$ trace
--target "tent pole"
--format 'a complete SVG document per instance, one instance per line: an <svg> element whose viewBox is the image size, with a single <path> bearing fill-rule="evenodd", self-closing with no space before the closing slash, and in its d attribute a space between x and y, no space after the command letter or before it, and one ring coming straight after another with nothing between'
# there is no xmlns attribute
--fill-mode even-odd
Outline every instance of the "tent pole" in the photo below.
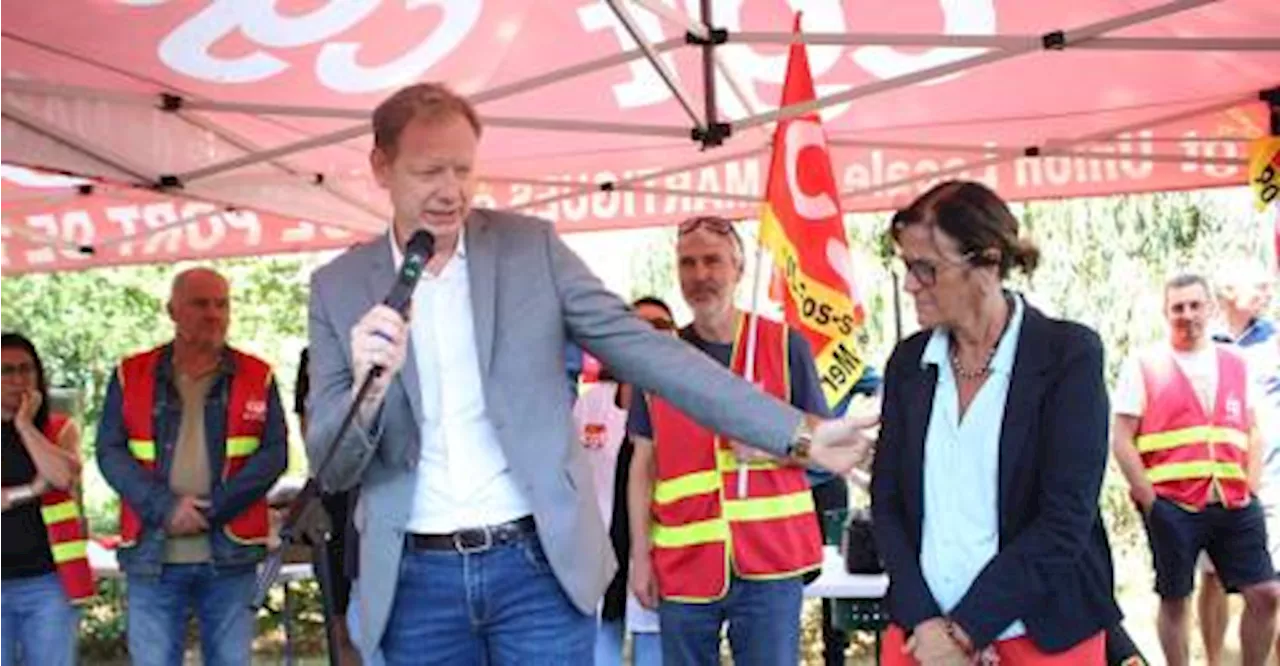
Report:
<svg viewBox="0 0 1280 666"><path fill-rule="evenodd" d="M651 47L628 10L620 4L620 0L608 0L608 5L623 26L644 54L646 58L694 124L695 129L701 127L699 119L688 96L680 85L676 75Z"/></svg>
<svg viewBox="0 0 1280 666"><path fill-rule="evenodd" d="M693 19L681 12L669 7L660 0L631 0L689 33L697 40L708 40L710 35L708 26ZM757 114L758 110L746 92L747 86L742 83L733 69L728 66L721 51L713 51L715 67L723 77L728 89L737 99L748 114ZM772 142L772 137L767 128L762 125L759 129L762 141Z"/></svg>
<svg viewBox="0 0 1280 666"><path fill-rule="evenodd" d="M154 107L158 98L152 93L135 93L72 85L51 83L40 81L10 77L3 77L0 81L0 87L7 92L53 97L60 97L108 102L126 105Z"/></svg>
<svg viewBox="0 0 1280 666"><path fill-rule="evenodd" d="M1269 113L1269 132L1271 136L1280 136L1280 87L1260 91L1259 98L1268 105Z"/></svg>
<svg viewBox="0 0 1280 666"><path fill-rule="evenodd" d="M695 199L714 200L729 202L739 202L746 204L759 203L760 195L754 194L718 193L676 188L655 187L636 184L619 184L602 182L593 184L590 190L580 189L573 196L593 195L598 193L627 192L684 197ZM576 184L562 181L535 180L515 178L488 178L480 177L481 182L512 184L521 184L545 187L563 187ZM539 202L530 202L525 206L532 206Z"/></svg>
<svg viewBox="0 0 1280 666"><path fill-rule="evenodd" d="M753 44L787 45L800 41L808 45L835 45L848 46L871 45L922 47L985 48L1003 49L1040 48L1041 37L1032 35L979 35L920 33L806 32L798 36L792 32L772 31L738 31L729 34L729 41L736 43Z"/></svg>
<svg viewBox="0 0 1280 666"><path fill-rule="evenodd" d="M5 216L3 227L8 232L50 249L58 249L64 252L70 252L85 256L94 255L95 247L84 245L62 239L54 235L36 231Z"/></svg>
<svg viewBox="0 0 1280 666"><path fill-rule="evenodd" d="M1195 51L1218 52L1260 52L1280 51L1280 39L1268 38L1197 38L1175 37L1162 38L1152 37L1103 37L1079 44L1075 48L1094 50L1140 51Z"/></svg>
<svg viewBox="0 0 1280 666"><path fill-rule="evenodd" d="M682 31L692 33L696 38L705 39L709 36L708 26L700 22L694 20L683 12L668 5L661 0L631 0L636 4L644 8L660 18L665 19ZM685 44L683 37L680 43Z"/></svg>
<svg viewBox="0 0 1280 666"><path fill-rule="evenodd" d="M367 120L368 110L296 106L217 102L196 99L182 98L182 108L214 112L232 112L261 115L274 115L361 119L359 124L280 146L224 163L205 166L186 174L186 179L199 178L277 158L358 138L372 132ZM643 50L633 50L597 59L471 95L469 99L477 105L622 64L643 56ZM684 40L671 39L652 46L655 52L664 53L684 45Z"/></svg>
<svg viewBox="0 0 1280 666"><path fill-rule="evenodd" d="M294 180L306 178L316 185L336 198L375 217L385 217L385 212L377 210L364 201L334 183L323 174L307 174L280 160L269 160L267 164L281 171L285 175ZM232 131L210 120L182 112L178 109L173 115L186 123L210 133L234 147L248 153L260 152L261 147Z"/></svg>
<svg viewBox="0 0 1280 666"><path fill-rule="evenodd" d="M1251 97L1236 97L1186 111L1181 111L1161 117L1135 122L1119 127L1100 131L1065 141L1049 141L1042 147L1030 147L1021 151L1008 151L993 157L928 173L914 175L874 186L842 192L840 196L842 203L853 198L920 182L944 177L965 171L1001 164L1026 156L1042 157L1059 155L1076 145L1087 144L1113 135L1147 127L1156 127L1183 119L1220 111L1255 99ZM1183 161L1192 161L1189 157Z"/></svg>
<svg viewBox="0 0 1280 666"><path fill-rule="evenodd" d="M104 164L127 175L143 184L154 184L157 180L140 167L106 149L94 145L84 137L79 137L52 126L41 119L22 110L13 105L5 103L0 114L5 118L35 133L70 149L97 162Z"/></svg>
<svg viewBox="0 0 1280 666"><path fill-rule="evenodd" d="M616 54L569 66L553 71L469 95L468 99L477 105L511 96L531 90L624 64L645 56L645 50L637 48ZM684 46L686 42L680 38L673 38L649 46L655 54L662 54Z"/></svg>
<svg viewBox="0 0 1280 666"><path fill-rule="evenodd" d="M856 87L811 101L792 105L749 117L731 124L735 131L812 112L836 104L913 85L980 66L998 62L1041 50L1059 50L1099 36L1104 33L1138 24L1212 3L1219 0L1176 0L1168 3L1066 31L1050 33L1036 43L1001 51L992 51L903 75Z"/></svg>
<svg viewBox="0 0 1280 666"><path fill-rule="evenodd" d="M714 70L714 52L715 46L712 41L712 10L710 0L700 0L700 18L703 28L702 35L703 43L701 47L702 55L702 72L704 85L705 123L708 128L718 120L718 116Z"/></svg>
<svg viewBox="0 0 1280 666"><path fill-rule="evenodd" d="M601 122L571 119L504 117L481 116L484 126L570 132L601 133L635 136L652 136L682 138L689 136L689 130L675 125L653 125L634 123Z"/></svg>
<svg viewBox="0 0 1280 666"><path fill-rule="evenodd" d="M986 145L899 141L851 140L844 139L828 139L828 146L839 148L900 150L905 151L986 154L999 153L1010 150L1016 150L1021 154L1022 150ZM1241 136L1218 136L1214 137L1142 137L1141 142L1155 144L1190 143L1249 142L1252 138ZM1111 143L1124 140L1116 137L1110 137L1087 143L1089 145L1103 147ZM1083 155L1094 156L1087 148L1075 152ZM1096 154L1105 157L1105 152Z"/></svg>
<svg viewBox="0 0 1280 666"><path fill-rule="evenodd" d="M722 145L732 132L732 125L719 121L715 74L716 46L727 42L727 30L712 27L712 0L700 0L700 19L703 28L701 36L692 31L686 33L687 42L701 47L702 55L702 71L704 86L704 101L705 125L694 129L693 140L700 142L703 150Z"/></svg>
<svg viewBox="0 0 1280 666"><path fill-rule="evenodd" d="M810 101L791 105L755 115L732 123L733 130L742 130L817 111L829 106L913 85L981 66L1010 59L1037 50L1029 47L1021 50L993 51L941 65L927 68L908 74L854 87L847 90Z"/></svg>
<svg viewBox="0 0 1280 666"><path fill-rule="evenodd" d="M95 242L92 246L94 250L133 242L145 239L155 235L198 222L208 217L233 210L235 207L209 204L212 209L199 212L159 226L146 228L129 234L122 234Z"/></svg>
<svg viewBox="0 0 1280 666"><path fill-rule="evenodd" d="M571 132L588 132L637 136L651 136L683 138L688 136L688 129L674 126L597 122L570 119L491 117L483 117L482 122L487 126ZM180 182L188 182L264 162L272 161L287 155L325 147L364 136L372 131L367 122L340 131L322 135L201 167L176 176Z"/></svg>
<svg viewBox="0 0 1280 666"><path fill-rule="evenodd" d="M339 131L305 139L274 148L264 150L192 170L178 175L180 182L187 182L197 180L228 171L264 162L269 162L288 155L324 147L363 136L373 131L367 122Z"/></svg>
<svg viewBox="0 0 1280 666"><path fill-rule="evenodd" d="M801 40L810 45L838 45L847 46L874 45L920 47L979 48L1011 50L1041 47L1046 35L1014 34L987 35L971 34L900 33L818 33L804 33ZM1063 45L1075 49L1131 51L1280 51L1280 39L1266 38L1113 37L1096 37L1087 41ZM737 43L786 45L795 41L791 33L774 31L741 31L730 34L730 41Z"/></svg>
<svg viewBox="0 0 1280 666"><path fill-rule="evenodd" d="M211 112L243 113L253 115L265 115L363 120L370 114L367 109L317 106L228 102L181 97L181 108ZM488 102L508 97L540 87L564 81L629 62L646 55L643 49L634 49L617 54L592 60L467 96L470 101L478 106ZM647 47L656 55L673 50L685 44L684 39L670 39ZM155 104L155 95L149 95L148 104Z"/></svg>

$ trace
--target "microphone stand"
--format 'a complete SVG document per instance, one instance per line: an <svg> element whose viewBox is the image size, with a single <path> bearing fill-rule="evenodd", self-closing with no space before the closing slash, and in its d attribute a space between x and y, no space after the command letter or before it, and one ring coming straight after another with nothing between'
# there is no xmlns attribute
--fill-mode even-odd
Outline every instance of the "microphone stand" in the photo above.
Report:
<svg viewBox="0 0 1280 666"><path fill-rule="evenodd" d="M321 501L321 490L319 480L332 462L339 444L354 422L357 413L372 384L373 379L382 374L383 368L375 367L366 376L319 466L291 503L279 533L280 545L268 555L258 574L250 609L256 610L265 604L267 593L277 580L283 565L283 557L288 547L300 542L311 548L314 575L320 585L330 666L338 666L340 650L332 623L334 605L329 554L327 544L332 535L331 521Z"/></svg>

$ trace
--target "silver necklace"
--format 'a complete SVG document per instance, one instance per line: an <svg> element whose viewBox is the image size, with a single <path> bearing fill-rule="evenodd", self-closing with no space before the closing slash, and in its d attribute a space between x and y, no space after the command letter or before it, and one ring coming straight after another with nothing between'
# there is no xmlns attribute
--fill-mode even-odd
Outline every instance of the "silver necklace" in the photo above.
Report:
<svg viewBox="0 0 1280 666"><path fill-rule="evenodd" d="M984 362L981 367L974 369L965 368L959 359L958 346L953 337L950 360L954 373L963 380L978 380L987 377L991 372L991 365L999 345L1012 319L1015 305L1008 293L1004 294L1007 307L1007 311L1005 321L1000 333L987 354Z"/></svg>
<svg viewBox="0 0 1280 666"><path fill-rule="evenodd" d="M991 366L998 344L991 348L981 368L973 369L968 369L963 366L959 358L958 350L953 350L951 357L951 363L953 370L957 376L964 380L975 380L984 378L991 373Z"/></svg>

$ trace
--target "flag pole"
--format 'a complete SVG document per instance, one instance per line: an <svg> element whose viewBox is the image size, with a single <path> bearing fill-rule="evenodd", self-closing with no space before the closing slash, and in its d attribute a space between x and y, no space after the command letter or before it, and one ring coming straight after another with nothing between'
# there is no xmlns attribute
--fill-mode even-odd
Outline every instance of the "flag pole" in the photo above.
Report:
<svg viewBox="0 0 1280 666"><path fill-rule="evenodd" d="M758 345L758 326L760 294L765 267L765 251L758 232L755 262L750 304L748 314L747 346L744 367L744 377L749 383L755 384L756 358L756 349ZM741 500L746 498L748 486L748 462L740 459L739 464L737 484L738 496Z"/></svg>

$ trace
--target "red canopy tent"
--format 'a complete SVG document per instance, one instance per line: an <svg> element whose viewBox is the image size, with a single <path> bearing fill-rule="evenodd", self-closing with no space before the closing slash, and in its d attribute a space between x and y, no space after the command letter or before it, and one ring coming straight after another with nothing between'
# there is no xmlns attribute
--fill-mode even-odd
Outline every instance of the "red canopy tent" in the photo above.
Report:
<svg viewBox="0 0 1280 666"><path fill-rule="evenodd" d="M564 232L662 224L704 209L750 216L760 202L772 120L802 109L777 109L792 9L800 9L846 211L888 209L942 177L982 178L1012 200L1243 184L1248 140L1277 130L1280 101L1280 3L1270 0L1077 0L1065 4L1007 0L861 0L846 3L647 0L532 1L408 0L400 2L80 0L12 5L3 28L3 273L337 247L385 228L388 206L367 175L370 109L394 88L416 80L444 80L476 101L485 123L478 204L519 209L553 219ZM85 179L51 178L15 167L26 167Z"/></svg>

